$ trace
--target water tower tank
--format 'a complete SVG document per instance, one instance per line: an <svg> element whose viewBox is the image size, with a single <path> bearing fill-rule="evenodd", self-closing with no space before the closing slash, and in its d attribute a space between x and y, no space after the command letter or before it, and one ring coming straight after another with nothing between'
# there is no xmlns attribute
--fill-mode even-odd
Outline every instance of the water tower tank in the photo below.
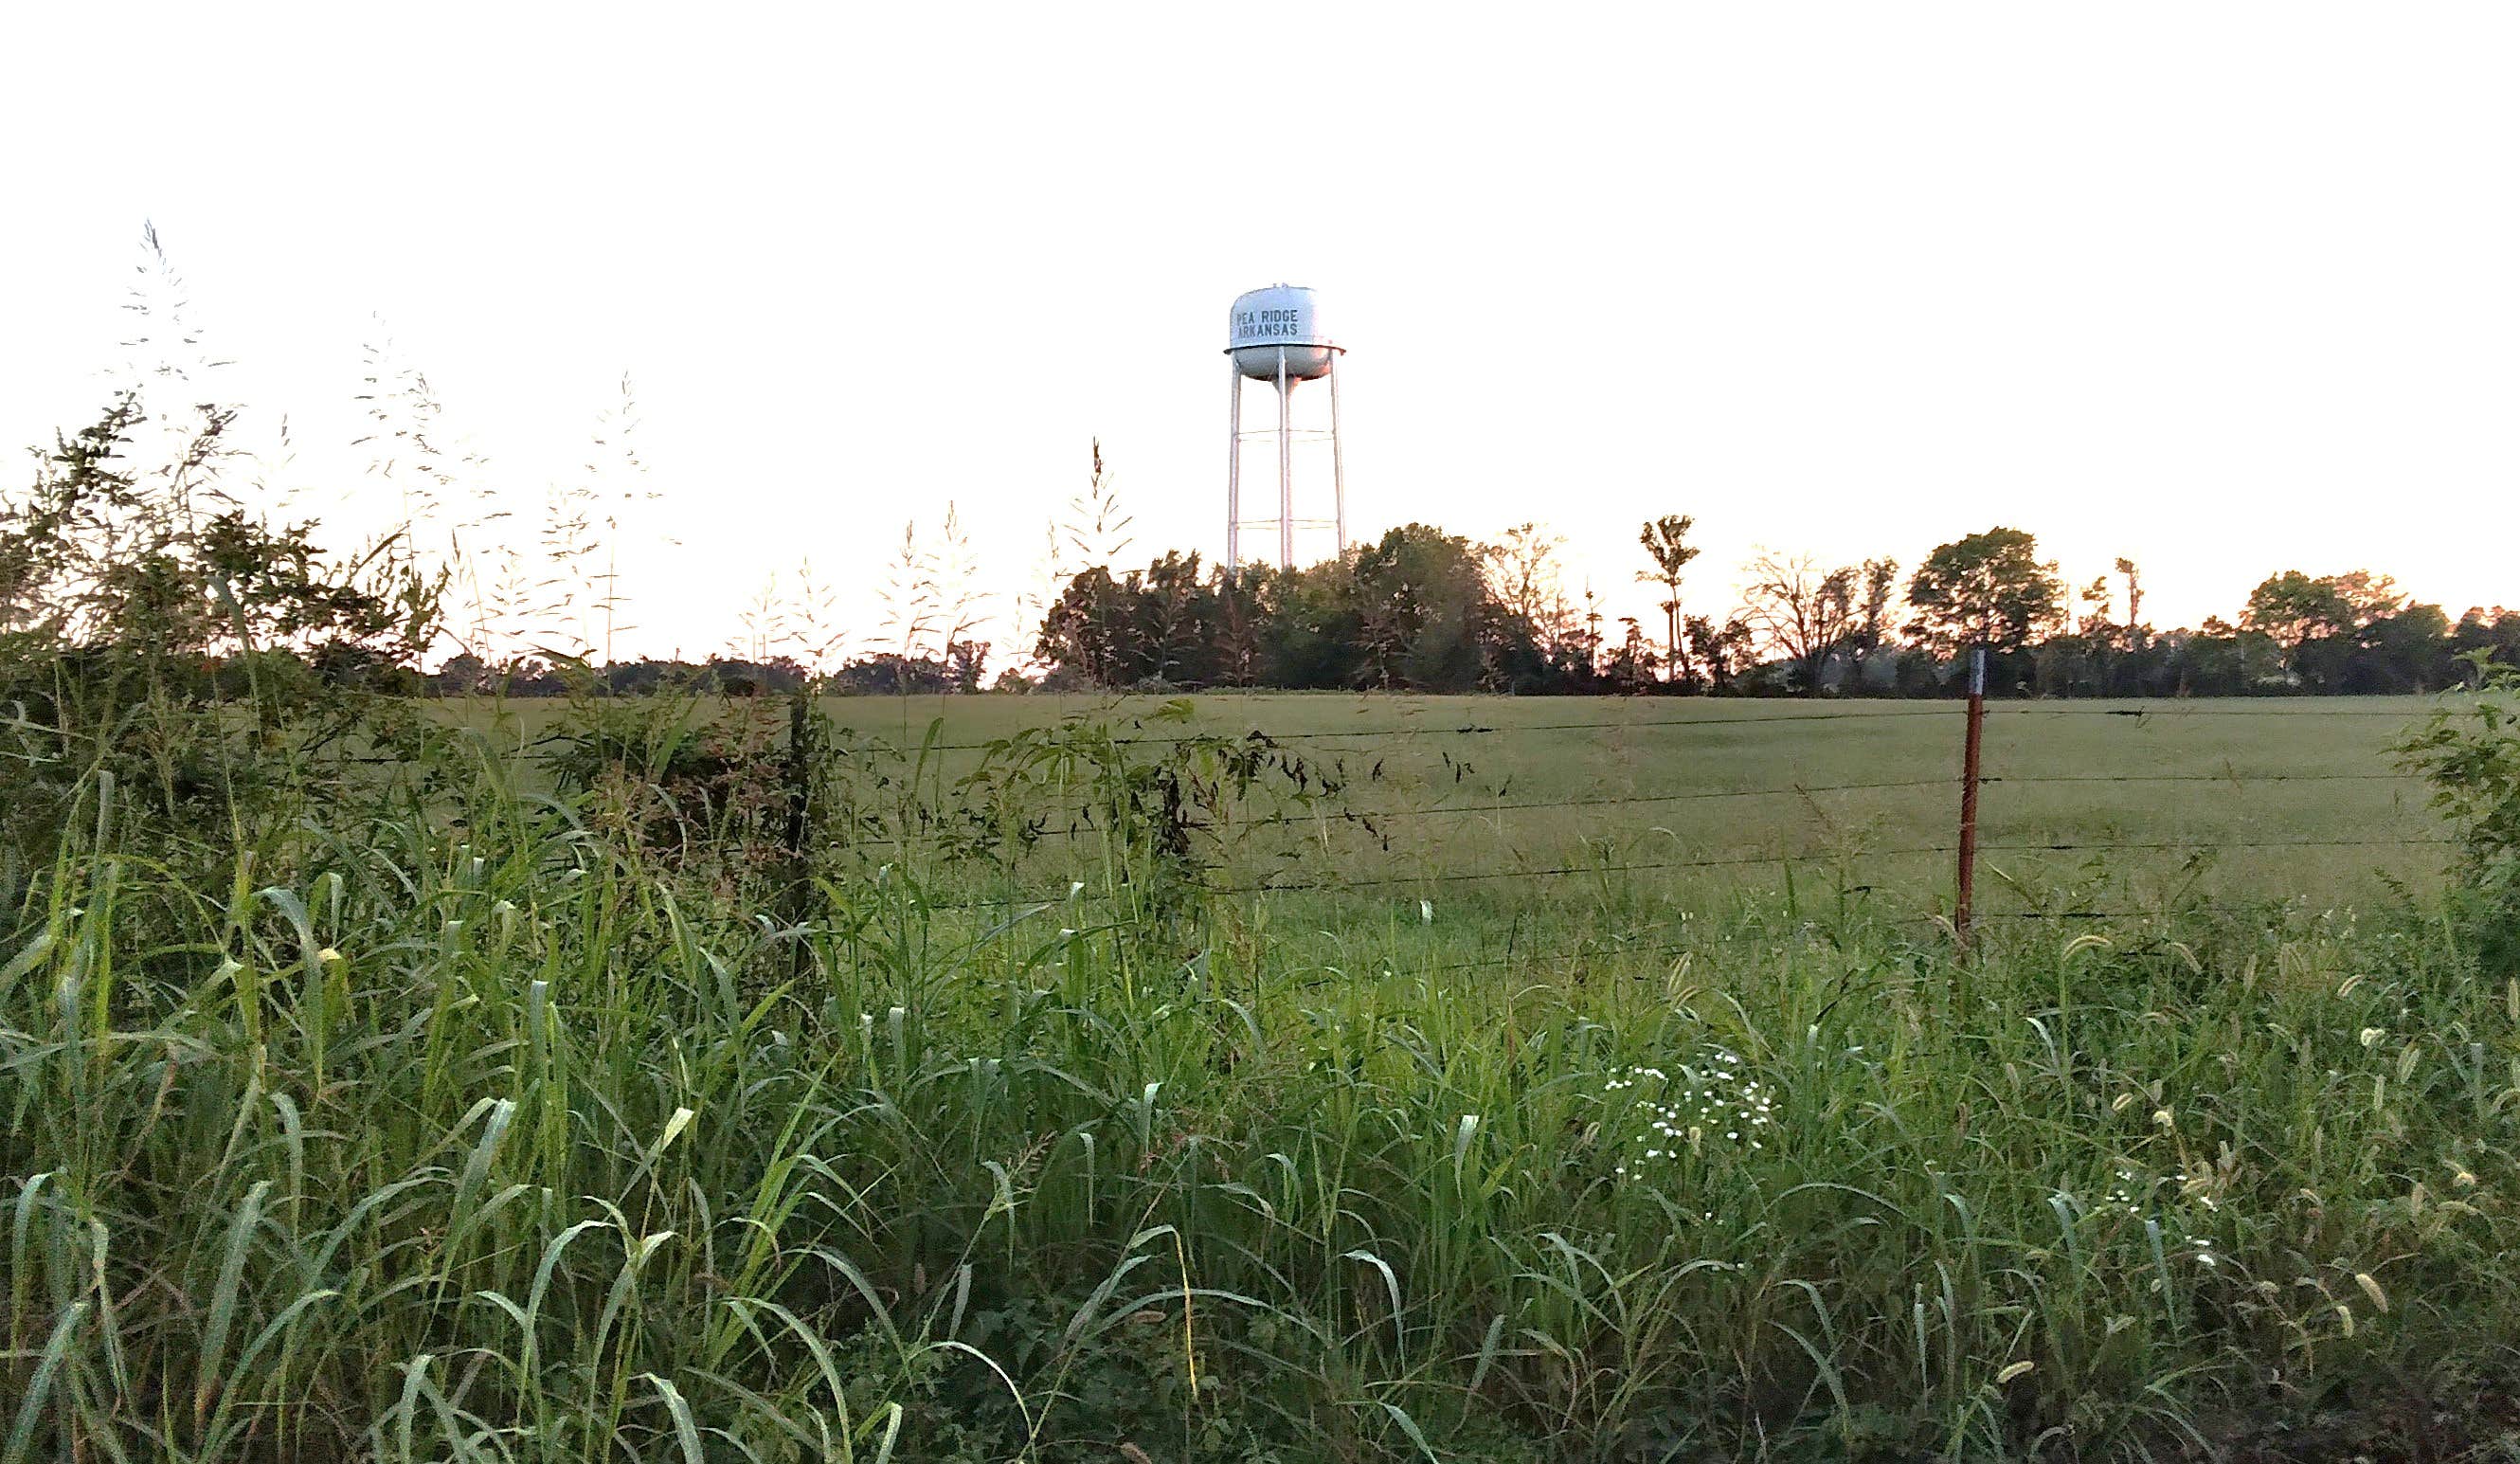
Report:
<svg viewBox="0 0 2520 1464"><path fill-rule="evenodd" d="M1228 350L1241 376L1266 382L1279 379L1282 354L1284 376L1291 382L1317 380L1328 375L1337 348L1321 329L1315 294L1307 287L1279 284L1245 293L1235 299L1230 312Z"/></svg>

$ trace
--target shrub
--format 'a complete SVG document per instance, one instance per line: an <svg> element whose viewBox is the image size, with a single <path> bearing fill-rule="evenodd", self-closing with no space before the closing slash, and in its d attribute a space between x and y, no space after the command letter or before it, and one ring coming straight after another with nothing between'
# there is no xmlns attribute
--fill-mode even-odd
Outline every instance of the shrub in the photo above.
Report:
<svg viewBox="0 0 2520 1464"><path fill-rule="evenodd" d="M2476 922L2481 953L2491 970L2506 973L2520 968L2520 674L2475 657L2483 680L2472 698L2457 708L2440 709L2397 748L2403 765L2422 775L2432 785L2432 803L2452 821L2460 852L2459 880Z"/></svg>

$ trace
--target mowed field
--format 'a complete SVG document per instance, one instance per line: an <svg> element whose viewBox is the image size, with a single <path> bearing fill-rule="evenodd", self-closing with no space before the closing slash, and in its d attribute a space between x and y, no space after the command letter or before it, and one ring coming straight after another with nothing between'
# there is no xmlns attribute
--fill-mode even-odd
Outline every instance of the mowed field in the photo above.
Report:
<svg viewBox="0 0 2520 1464"><path fill-rule="evenodd" d="M862 743L912 751L929 741L940 792L1018 730L1079 720L1144 740L1261 732L1337 793L1246 807L1241 824L1204 846L1220 885L1293 930L1351 933L1434 909L1458 938L1555 931L1589 939L1751 899L1924 921L1952 904L1965 711L1958 702L1830 703L1229 693L1171 699L993 696L830 699L824 711ZM2436 879L2448 860L2440 822L2389 751L2433 704L2408 698L1991 704L1985 732L1978 909L1993 918L2139 919L2166 908L2284 901L2315 910L2360 903ZM1044 805L1042 842L997 876L999 892L1014 896L1101 879L1104 853L1067 809ZM517 732L528 736L547 712L517 703Z"/></svg>

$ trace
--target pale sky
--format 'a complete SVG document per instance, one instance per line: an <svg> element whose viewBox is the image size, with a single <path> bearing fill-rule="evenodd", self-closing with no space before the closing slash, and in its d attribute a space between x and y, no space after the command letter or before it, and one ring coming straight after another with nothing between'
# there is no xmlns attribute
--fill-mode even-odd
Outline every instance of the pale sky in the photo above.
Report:
<svg viewBox="0 0 2520 1464"><path fill-rule="evenodd" d="M1689 512L1705 552L1684 592L1692 610L1720 611L1754 549L1902 560L1997 522L2031 529L2076 583L2134 554L2156 624L2228 613L2271 571L2374 568L2450 610L2520 599L2511 560L2520 504L2520 9L2504 4L2007 4L1590 7L406 7L11 6L0 17L0 444L29 445L105 398L144 220L155 220L251 432L290 415L295 480L343 526L381 522L386 496L362 475L361 345L388 334L521 514L574 468L624 372L636 380L653 510L624 538L621 571L643 628L621 651L717 650L765 575L809 556L872 642L883 555L957 501L990 576L1008 588L1034 576L1044 523L1077 491L1099 435L1146 554L1223 548L1225 309L1237 292L1282 279L1315 286L1340 342L1351 517L1361 534L1416 518L1479 538L1530 518L1552 525L1616 609L1659 619L1632 578L1640 519Z"/></svg>

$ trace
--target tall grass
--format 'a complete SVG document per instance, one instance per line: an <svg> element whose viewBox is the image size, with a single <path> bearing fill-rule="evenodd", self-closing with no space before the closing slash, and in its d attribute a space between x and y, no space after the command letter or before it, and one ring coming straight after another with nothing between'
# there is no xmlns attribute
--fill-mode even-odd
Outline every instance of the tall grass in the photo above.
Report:
<svg viewBox="0 0 2520 1464"><path fill-rule="evenodd" d="M1752 894L1686 927L1673 948L1472 966L1430 960L1406 926L1353 927L1332 969L1263 900L1147 901L1148 849L1114 834L1101 885L1063 900L969 907L909 842L883 862L826 867L809 920L605 816L601 792L546 794L477 741L439 754L438 799L323 811L195 851L185 879L119 824L112 779L94 781L51 866L24 882L0 968L6 1315L0 1464L35 1459L491 1459L1686 1458L1720 1455L2178 1456L2274 1441L2305 1448L2460 1442L2508 1395L2520 1298L2509 1261L2520 989L2484 984L2453 928L2404 914L2190 918L2100 938L2031 924L1991 934L1964 979L1932 930Z"/></svg>

